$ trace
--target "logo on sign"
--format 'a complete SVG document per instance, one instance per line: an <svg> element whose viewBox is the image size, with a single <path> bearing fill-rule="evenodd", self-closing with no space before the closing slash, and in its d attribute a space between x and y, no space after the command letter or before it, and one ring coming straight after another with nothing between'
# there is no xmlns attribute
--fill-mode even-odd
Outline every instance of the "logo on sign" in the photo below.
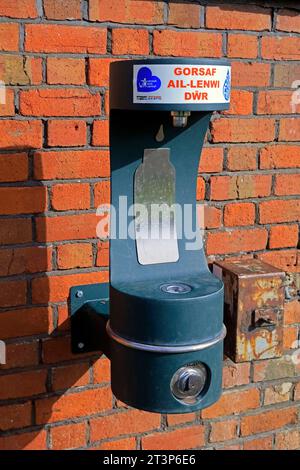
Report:
<svg viewBox="0 0 300 470"><path fill-rule="evenodd" d="M228 101L230 96L230 74L228 69L225 81L223 87L223 95L226 101Z"/></svg>
<svg viewBox="0 0 300 470"><path fill-rule="evenodd" d="M137 77L137 88L138 92L153 92L157 90L161 87L161 82L160 78L152 74L152 71L147 67L142 67L139 71Z"/></svg>

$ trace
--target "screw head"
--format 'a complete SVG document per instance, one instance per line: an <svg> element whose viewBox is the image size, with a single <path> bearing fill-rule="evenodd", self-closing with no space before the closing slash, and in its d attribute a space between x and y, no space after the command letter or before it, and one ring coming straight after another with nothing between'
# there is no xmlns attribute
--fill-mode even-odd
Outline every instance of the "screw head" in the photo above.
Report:
<svg viewBox="0 0 300 470"><path fill-rule="evenodd" d="M84 344L83 342L79 342L77 346L78 346L79 349L83 349L85 345Z"/></svg>
<svg viewBox="0 0 300 470"><path fill-rule="evenodd" d="M76 297L78 298L82 298L83 296L83 291L82 290L78 290L76 293Z"/></svg>

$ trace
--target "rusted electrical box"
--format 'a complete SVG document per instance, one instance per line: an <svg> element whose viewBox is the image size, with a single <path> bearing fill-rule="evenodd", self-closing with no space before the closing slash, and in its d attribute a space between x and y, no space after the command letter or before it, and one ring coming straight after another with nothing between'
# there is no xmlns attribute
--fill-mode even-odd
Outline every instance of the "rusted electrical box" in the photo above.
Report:
<svg viewBox="0 0 300 470"><path fill-rule="evenodd" d="M225 297L224 322L227 328L227 336L225 340L225 354L235 362L241 362L278 357L282 354L284 287L285 273L274 267L259 260L254 259L215 262L213 269L215 274L223 281L225 288Z"/></svg>

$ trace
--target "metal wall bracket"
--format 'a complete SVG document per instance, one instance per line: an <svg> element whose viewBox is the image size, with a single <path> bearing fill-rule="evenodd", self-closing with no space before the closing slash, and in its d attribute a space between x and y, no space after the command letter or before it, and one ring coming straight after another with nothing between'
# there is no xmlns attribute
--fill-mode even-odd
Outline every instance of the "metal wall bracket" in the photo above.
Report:
<svg viewBox="0 0 300 470"><path fill-rule="evenodd" d="M109 283L101 283L95 284L71 287L70 294L71 330L71 336L72 352L75 354L97 351L101 351L109 357L109 340L106 331L106 326L109 316Z"/></svg>

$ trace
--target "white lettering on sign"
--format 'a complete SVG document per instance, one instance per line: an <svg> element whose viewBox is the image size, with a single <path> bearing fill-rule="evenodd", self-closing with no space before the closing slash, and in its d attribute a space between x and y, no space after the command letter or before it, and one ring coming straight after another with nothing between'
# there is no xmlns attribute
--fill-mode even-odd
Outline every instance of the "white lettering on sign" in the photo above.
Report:
<svg viewBox="0 0 300 470"><path fill-rule="evenodd" d="M142 64L138 65L134 65L133 82L133 103L141 103L182 104L199 104L228 103L230 99L230 66L220 65L201 65L197 66L193 65L147 64Z"/></svg>

